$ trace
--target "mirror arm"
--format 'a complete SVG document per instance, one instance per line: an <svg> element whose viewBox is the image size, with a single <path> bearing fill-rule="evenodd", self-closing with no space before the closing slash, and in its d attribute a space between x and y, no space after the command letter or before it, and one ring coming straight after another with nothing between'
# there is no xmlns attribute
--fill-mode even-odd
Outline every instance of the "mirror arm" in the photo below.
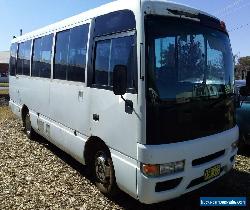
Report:
<svg viewBox="0 0 250 210"><path fill-rule="evenodd" d="M121 97L126 104L126 100L123 96L122 94Z"/></svg>

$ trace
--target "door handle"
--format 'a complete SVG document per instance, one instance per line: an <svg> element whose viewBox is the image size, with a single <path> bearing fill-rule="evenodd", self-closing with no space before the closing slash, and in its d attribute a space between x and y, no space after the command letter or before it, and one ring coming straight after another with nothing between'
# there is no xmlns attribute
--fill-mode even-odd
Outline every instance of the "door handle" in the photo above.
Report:
<svg viewBox="0 0 250 210"><path fill-rule="evenodd" d="M99 121L99 115L97 114L93 114L93 120L95 121Z"/></svg>
<svg viewBox="0 0 250 210"><path fill-rule="evenodd" d="M83 101L83 91L78 91L78 99L79 101Z"/></svg>

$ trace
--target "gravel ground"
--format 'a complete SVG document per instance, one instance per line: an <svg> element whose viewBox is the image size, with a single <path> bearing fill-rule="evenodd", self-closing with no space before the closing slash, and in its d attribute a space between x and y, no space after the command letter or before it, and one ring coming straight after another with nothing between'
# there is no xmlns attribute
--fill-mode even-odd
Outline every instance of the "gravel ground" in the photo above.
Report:
<svg viewBox="0 0 250 210"><path fill-rule="evenodd" d="M92 183L91 178L86 175L84 167L66 154L39 136L34 140L27 139L23 131L20 120L17 119L12 115L7 107L0 107L0 199L0 209L77 209L81 210L88 209L172 209L170 210L179 209L199 209L199 196L247 196L250 202L250 148L240 152L237 158L235 167L230 173L214 183L174 200L153 205L144 205L124 193L111 200L102 195ZM235 209L243 209L241 208L232 208ZM248 203L248 210L250 208Z"/></svg>

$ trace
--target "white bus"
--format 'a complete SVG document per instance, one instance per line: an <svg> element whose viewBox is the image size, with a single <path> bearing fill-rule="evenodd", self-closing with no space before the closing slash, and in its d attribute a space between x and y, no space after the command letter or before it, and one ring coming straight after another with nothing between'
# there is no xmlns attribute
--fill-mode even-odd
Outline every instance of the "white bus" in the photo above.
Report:
<svg viewBox="0 0 250 210"><path fill-rule="evenodd" d="M97 186L103 194L112 195L120 189L142 202L149 204L171 199L201 187L224 175L232 168L237 151L238 129L235 120L235 108L233 96L234 76L231 47L225 24L216 18L204 12L185 6L161 0L137 0L129 1L119 0L80 14L16 38L12 42L10 64L10 106L13 112L22 119L27 134L30 138L36 132L90 168Z"/></svg>

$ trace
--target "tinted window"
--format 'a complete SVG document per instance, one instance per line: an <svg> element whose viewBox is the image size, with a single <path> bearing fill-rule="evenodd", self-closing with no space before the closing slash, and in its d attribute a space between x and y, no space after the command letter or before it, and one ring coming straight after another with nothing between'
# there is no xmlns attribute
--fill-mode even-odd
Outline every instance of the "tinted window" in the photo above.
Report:
<svg viewBox="0 0 250 210"><path fill-rule="evenodd" d="M53 39L53 35L51 34L34 40L33 54L32 71L32 76L38 77L49 78L50 78L51 74L51 61L52 49Z"/></svg>
<svg viewBox="0 0 250 210"><path fill-rule="evenodd" d="M113 12L96 18L95 31L95 36L100 36L108 34L120 32L134 29L136 28L136 24L135 17L132 11L127 10L123 10L121 11Z"/></svg>
<svg viewBox="0 0 250 210"><path fill-rule="evenodd" d="M42 38L42 42L41 59L41 64L40 73L40 77L49 78L51 77L51 61L52 49L53 39L53 35L49 35Z"/></svg>
<svg viewBox="0 0 250 210"><path fill-rule="evenodd" d="M111 55L110 64L110 83L112 86L113 82L113 72L115 65L123 65L127 66L127 80L128 82L127 87L130 88L134 88L135 86L135 80L136 78L134 73L136 72L135 51L136 49L134 43L134 36L128 36L130 37L125 37L114 39L112 41Z"/></svg>
<svg viewBox="0 0 250 210"><path fill-rule="evenodd" d="M67 77L66 77L68 65L68 53L69 43L70 31L68 30L69 31L64 31L57 34L56 38L56 42L55 59L54 74L54 78L57 79L66 80Z"/></svg>
<svg viewBox="0 0 250 210"><path fill-rule="evenodd" d="M84 82L85 80L86 55L87 51L88 29L89 25L82 25L84 26L79 26L66 31L60 32L57 35L56 43L55 60L54 78L59 79L71 81L75 81Z"/></svg>
<svg viewBox="0 0 250 210"><path fill-rule="evenodd" d="M36 39L34 40L33 49L33 53L32 66L32 70L31 75L35 77L39 77L40 73L39 74L40 70L40 61L41 55L40 57L41 51L42 38L38 38L40 39Z"/></svg>
<svg viewBox="0 0 250 210"><path fill-rule="evenodd" d="M98 41L96 45L95 71L95 78L94 82L98 85L104 85L113 86L113 70L116 65L126 65L128 74L128 81L127 88L135 88L136 84L136 55L135 51L136 49L134 44L135 40L134 41L134 36L126 36L128 37L117 38L109 40L102 41Z"/></svg>
<svg viewBox="0 0 250 210"><path fill-rule="evenodd" d="M30 59L31 45L31 41L25 41L27 42L20 43L19 46L18 54L17 65L17 74L22 75L30 75Z"/></svg>
<svg viewBox="0 0 250 210"><path fill-rule="evenodd" d="M10 60L9 71L11 76L15 76L16 74L16 61L17 47L17 43L13 43L11 46L10 51Z"/></svg>
<svg viewBox="0 0 250 210"><path fill-rule="evenodd" d="M110 85L110 76L109 69L110 54L110 50L111 40L104 40L106 41L101 41L97 43L96 50L95 69L95 84L102 85Z"/></svg>
<svg viewBox="0 0 250 210"><path fill-rule="evenodd" d="M88 25L84 25L86 26L81 26L73 28L71 31L70 37L69 52L69 63L68 76L67 80L72 81L80 81L84 82L85 78L86 54L87 52L88 28Z"/></svg>

